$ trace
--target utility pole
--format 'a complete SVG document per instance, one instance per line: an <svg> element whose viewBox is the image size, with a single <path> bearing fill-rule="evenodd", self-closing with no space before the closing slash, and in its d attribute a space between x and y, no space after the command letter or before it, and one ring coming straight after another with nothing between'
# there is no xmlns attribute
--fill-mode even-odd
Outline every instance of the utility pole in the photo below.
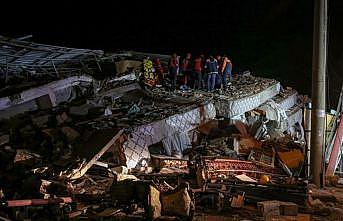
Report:
<svg viewBox="0 0 343 221"><path fill-rule="evenodd" d="M313 47L312 72L312 108L313 106L311 117L312 124L311 125L311 172L313 180L313 183L319 187L323 186L323 154L325 131L326 101L325 103L326 95L326 74L327 40L327 0L315 0L314 11Z"/></svg>

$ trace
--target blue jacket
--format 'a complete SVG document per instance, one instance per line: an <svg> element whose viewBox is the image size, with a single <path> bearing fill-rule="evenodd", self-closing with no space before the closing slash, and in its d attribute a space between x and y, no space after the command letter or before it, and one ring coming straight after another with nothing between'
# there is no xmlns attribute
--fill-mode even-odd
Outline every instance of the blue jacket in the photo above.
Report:
<svg viewBox="0 0 343 221"><path fill-rule="evenodd" d="M206 62L205 67L206 69L207 67L207 72L210 73L218 73L218 68L219 66L217 61L215 58L212 62L209 58Z"/></svg>

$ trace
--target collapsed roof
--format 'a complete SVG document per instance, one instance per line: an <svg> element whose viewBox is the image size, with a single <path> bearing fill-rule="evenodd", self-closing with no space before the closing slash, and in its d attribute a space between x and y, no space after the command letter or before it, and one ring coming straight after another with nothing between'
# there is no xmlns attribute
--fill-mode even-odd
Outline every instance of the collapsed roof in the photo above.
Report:
<svg viewBox="0 0 343 221"><path fill-rule="evenodd" d="M41 74L58 75L62 73L79 73L83 67L85 62L92 60L92 61L96 61L105 53L101 50L79 49L48 45L35 43L11 38L0 36L0 77L4 79L6 83L10 77L29 73L33 75L36 74Z"/></svg>

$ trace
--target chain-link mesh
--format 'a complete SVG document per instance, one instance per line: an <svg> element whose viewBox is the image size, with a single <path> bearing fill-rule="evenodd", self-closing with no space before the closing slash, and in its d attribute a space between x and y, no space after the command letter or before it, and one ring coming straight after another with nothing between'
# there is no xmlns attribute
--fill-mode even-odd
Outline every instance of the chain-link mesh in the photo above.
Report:
<svg viewBox="0 0 343 221"><path fill-rule="evenodd" d="M132 168L139 166L143 166L149 160L150 156L148 148L151 145L161 141L177 133L184 133L189 131L197 127L201 123L206 122L211 119L213 119L216 115L214 104L210 103L205 105L183 113L174 115L162 120L150 123L150 124L140 126L133 129L128 139L124 144L124 151L126 159L127 167Z"/></svg>
<svg viewBox="0 0 343 221"><path fill-rule="evenodd" d="M292 108L297 103L298 93L295 92L295 93L291 95L279 102L279 104L284 110L288 110Z"/></svg>

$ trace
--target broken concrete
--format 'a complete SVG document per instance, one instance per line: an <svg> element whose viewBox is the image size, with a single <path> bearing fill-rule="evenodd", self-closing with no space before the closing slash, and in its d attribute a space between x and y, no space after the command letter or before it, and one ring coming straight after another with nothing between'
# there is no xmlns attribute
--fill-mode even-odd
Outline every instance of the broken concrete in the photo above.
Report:
<svg viewBox="0 0 343 221"><path fill-rule="evenodd" d="M307 196L307 186L300 174L302 164L287 161L290 157L283 154L292 151L299 152L302 148L301 144L296 145L292 135L289 140L269 139L274 136L279 139L280 134L289 132L288 127L285 131L271 124L267 124L262 120L267 116L273 121L279 121L270 117L270 112L259 107L273 97L273 107L283 107L286 112L294 107L295 91L287 90L274 97L280 90L280 83L275 80L251 76L246 76L235 79L227 91L220 94L197 91L169 91L165 88L145 88L135 72L128 73L127 68L134 62L120 61L122 68L117 76L100 81L85 76L71 77L21 92L10 97L11 102L4 104L4 111L33 101L26 110L43 110L23 114L24 119L13 117L1 131L0 156L6 156L1 163L0 173L8 183L0 182L0 188L6 190L3 197L22 198L28 193L51 199L63 195L72 196L77 205L67 212L68 217L96 218L159 219L175 219L182 218L191 219L196 208L194 194L198 194L202 208L210 208L219 211L231 210L235 208L245 209L245 205L271 199L287 198L291 201L301 205ZM295 217L297 210L296 204L283 204L280 215L291 215ZM285 168L279 164L279 159L293 171L286 173ZM303 155L299 155L297 161L301 162ZM213 119L220 116L226 119ZM152 148L156 153L152 154Z"/></svg>

